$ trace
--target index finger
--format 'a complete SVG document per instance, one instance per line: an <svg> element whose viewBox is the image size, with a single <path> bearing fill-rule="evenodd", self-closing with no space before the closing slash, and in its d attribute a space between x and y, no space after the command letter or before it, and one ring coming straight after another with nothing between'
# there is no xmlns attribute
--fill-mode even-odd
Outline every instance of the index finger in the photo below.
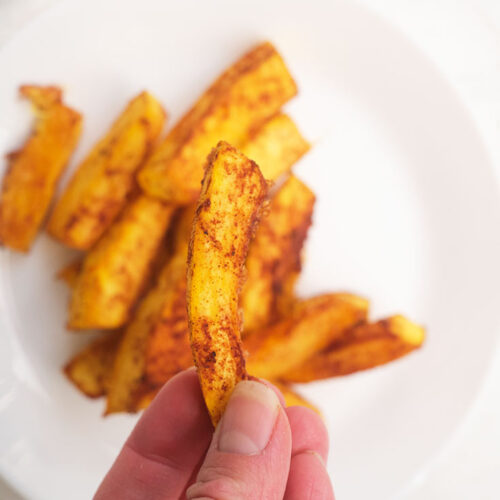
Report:
<svg viewBox="0 0 500 500"><path fill-rule="evenodd" d="M213 429L202 396L197 376L195 370L188 370L172 378L163 388L139 420L113 465L101 484L93 500L110 500L118 498L125 500L148 498L149 500L180 497L205 453L211 440Z"/></svg>

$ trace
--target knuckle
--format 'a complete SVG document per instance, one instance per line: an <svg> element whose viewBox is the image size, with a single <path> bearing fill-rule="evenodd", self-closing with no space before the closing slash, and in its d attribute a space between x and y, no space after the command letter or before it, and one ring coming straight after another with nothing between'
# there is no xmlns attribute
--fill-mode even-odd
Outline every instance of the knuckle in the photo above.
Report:
<svg viewBox="0 0 500 500"><path fill-rule="evenodd" d="M243 481L237 477L237 473L229 467L221 465L215 465L211 466L206 466L201 469L196 482L187 490L186 494L188 500L193 500L199 498L207 498L221 500L244 500L249 498L246 494L247 489Z"/></svg>

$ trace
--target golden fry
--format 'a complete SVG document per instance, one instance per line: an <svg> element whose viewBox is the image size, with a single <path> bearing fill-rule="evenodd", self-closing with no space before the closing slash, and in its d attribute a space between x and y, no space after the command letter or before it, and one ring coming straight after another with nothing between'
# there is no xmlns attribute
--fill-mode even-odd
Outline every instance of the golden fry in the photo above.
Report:
<svg viewBox="0 0 500 500"><path fill-rule="evenodd" d="M107 413L124 411L133 412L142 407L141 400L165 380L157 381L160 375L156 375L155 353L150 351L159 345L161 350L161 338L173 336L181 332L178 345L174 348L179 355L177 359L161 358L158 366L162 373L169 369L171 374L193 365L188 336L187 311L181 319L184 323L183 330L172 318L172 314L179 314L178 303L183 300L185 306L185 290L187 249L193 216L193 211L186 210L180 220L174 236L175 245L174 254L161 271L155 285L140 302L131 323L127 327L114 364L107 404ZM156 343L150 349L149 359L147 355L150 338ZM147 374L148 359L153 361ZM178 293L181 288L184 282L184 294ZM169 364L175 362L175 368ZM151 376L152 380L148 380L147 375Z"/></svg>
<svg viewBox="0 0 500 500"><path fill-rule="evenodd" d="M157 284L145 297L140 303L130 324L126 327L122 341L118 349L110 379L109 387L107 395L107 403L106 414L125 411L125 412L134 412L138 401L150 389L144 385L144 372L145 348L148 334L158 315L163 301L163 295ZM163 272L159 279L165 279Z"/></svg>
<svg viewBox="0 0 500 500"><path fill-rule="evenodd" d="M246 378L245 364L240 337L240 316L238 307L239 293L248 246L263 202L267 193L267 185L257 165L248 159L227 143L221 141L209 156L195 218L188 256L187 298L189 323L192 350L206 404L214 426L218 423L233 389L238 382Z"/></svg>
<svg viewBox="0 0 500 500"><path fill-rule="evenodd" d="M346 329L366 319L369 304L366 300L356 296L347 294L326 294L302 301L295 306L292 315L273 325L253 332L245 339L244 346L249 353L247 360L247 369L251 375L268 379L280 379L283 375L300 366L317 352L323 349L340 337Z"/></svg>
<svg viewBox="0 0 500 500"><path fill-rule="evenodd" d="M130 102L108 132L96 145L77 170L56 206L49 220L48 229L51 235L58 239L67 246L83 250L87 250L92 247L122 210L135 186L135 173L155 142L163 127L165 119L165 113L159 102L147 92L142 92Z"/></svg>
<svg viewBox="0 0 500 500"><path fill-rule="evenodd" d="M279 113L268 120L257 130L241 148L241 152L250 159L257 163L264 177L268 180L275 180L285 173L309 150L310 146L300 133L292 119L283 113Z"/></svg>
<svg viewBox="0 0 500 500"><path fill-rule="evenodd" d="M96 398L104 395L107 391L109 384L109 379L118 347L122 337L122 331L108 332L102 337L96 339L70 360L64 368L64 372L74 385L82 392L89 397Z"/></svg>
<svg viewBox="0 0 500 500"><path fill-rule="evenodd" d="M174 212L174 207L144 195L138 195L127 207L96 245L86 255L74 289L70 306L68 327L72 329L113 329L123 326L129 319L134 306L150 276L157 255Z"/></svg>
<svg viewBox="0 0 500 500"><path fill-rule="evenodd" d="M162 385L177 373L193 365L193 360L189 338L186 294L187 250L194 214L194 207L184 209L177 228L176 245L172 259L169 265L169 279L165 282L163 306L159 318L151 329L147 340L145 368L146 378L150 384L158 386Z"/></svg>
<svg viewBox="0 0 500 500"><path fill-rule="evenodd" d="M186 204L196 201L199 194L205 160L211 149L221 138L237 147L243 146L262 123L279 111L283 104L295 95L297 91L295 83L289 73L282 58L270 43L263 43L246 54L217 79L192 108L180 121L167 136L164 142L156 149L140 172L138 178L141 187L151 195L176 204Z"/></svg>
<svg viewBox="0 0 500 500"><path fill-rule="evenodd" d="M283 376L287 380L297 382L310 382L316 380L349 374L375 367L390 362L407 354L420 347L425 339L425 330L404 317L398 315L373 323L365 323L357 326L345 333L344 337L333 343L325 350L317 353L300 366L288 372Z"/></svg>
<svg viewBox="0 0 500 500"><path fill-rule="evenodd" d="M246 263L247 278L242 290L241 299L245 334L250 331L261 328L276 321L290 312L295 282L301 270L301 252L311 221L315 197L308 187L292 175L276 193L271 202L268 215L262 218L250 247Z"/></svg>
<svg viewBox="0 0 500 500"><path fill-rule="evenodd" d="M82 117L78 112L62 103L62 92L59 88L26 85L20 87L20 93L31 101L36 113L37 118L34 131L21 149L8 155L8 164L0 195L0 243L18 251L28 252L44 220L55 191L57 183L77 144L82 129Z"/></svg>

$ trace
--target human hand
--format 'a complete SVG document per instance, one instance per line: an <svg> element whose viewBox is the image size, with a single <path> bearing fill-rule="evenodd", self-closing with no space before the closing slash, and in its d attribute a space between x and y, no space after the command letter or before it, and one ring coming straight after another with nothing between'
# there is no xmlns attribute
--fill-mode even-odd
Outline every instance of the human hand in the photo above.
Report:
<svg viewBox="0 0 500 500"><path fill-rule="evenodd" d="M318 500L334 500L333 490L324 464L328 451L328 436L321 419L311 410L299 406L284 408L284 401L278 390L262 382L246 381L237 384L222 419L214 433L202 396L195 370L186 370L169 381L141 417L95 495L94 500L155 500L176 499L201 500L270 499L301 500L307 498Z"/></svg>

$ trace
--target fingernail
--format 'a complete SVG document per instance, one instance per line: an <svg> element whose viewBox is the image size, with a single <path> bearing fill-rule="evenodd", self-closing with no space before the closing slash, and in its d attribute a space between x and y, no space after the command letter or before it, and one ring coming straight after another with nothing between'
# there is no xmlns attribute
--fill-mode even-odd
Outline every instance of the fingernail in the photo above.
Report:
<svg viewBox="0 0 500 500"><path fill-rule="evenodd" d="M242 381L236 386L230 399L222 419L218 442L218 449L223 452L245 455L257 454L264 450L270 439L280 407L280 402L274 391L262 383L251 381Z"/></svg>

